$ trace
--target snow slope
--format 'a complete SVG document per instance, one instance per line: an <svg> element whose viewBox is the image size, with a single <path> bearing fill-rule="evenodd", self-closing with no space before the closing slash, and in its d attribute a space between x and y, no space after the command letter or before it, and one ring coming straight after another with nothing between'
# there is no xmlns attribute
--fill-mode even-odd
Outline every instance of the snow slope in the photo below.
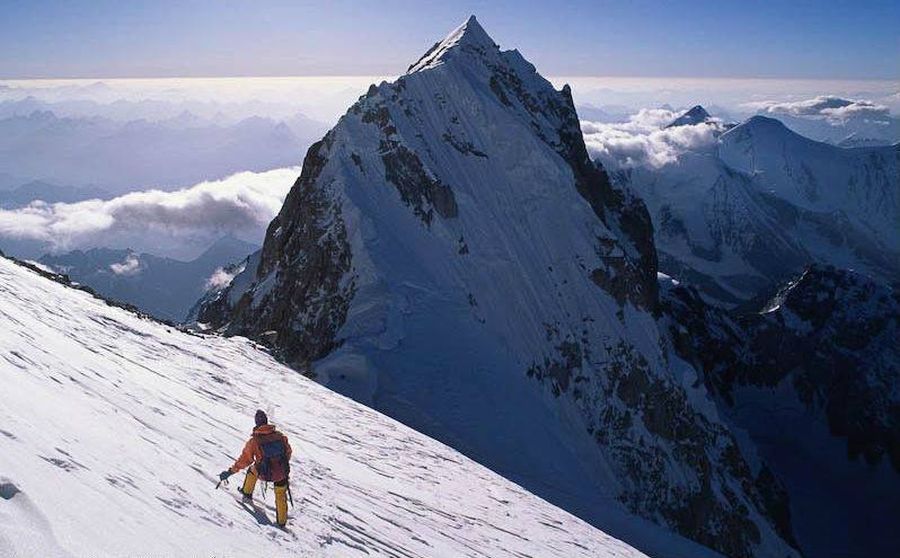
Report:
<svg viewBox="0 0 900 558"><path fill-rule="evenodd" d="M445 446L322 387L279 364L248 340L191 335L137 316L0 257L0 501L0 556L275 556L298 555L353 556L643 556L639 552L527 492ZM295 451L292 518L286 533L265 523L274 516L270 491L264 512L250 513L235 500L236 476L227 490L214 490L215 475L230 464L250 432L252 412L261 406L289 436Z"/></svg>

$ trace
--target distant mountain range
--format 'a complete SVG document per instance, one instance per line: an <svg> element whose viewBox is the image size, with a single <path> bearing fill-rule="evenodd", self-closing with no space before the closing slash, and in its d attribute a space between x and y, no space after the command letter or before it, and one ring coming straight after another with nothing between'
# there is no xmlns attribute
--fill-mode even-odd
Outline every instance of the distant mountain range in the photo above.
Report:
<svg viewBox="0 0 900 558"><path fill-rule="evenodd" d="M711 115L700 105L696 105L682 114L665 127L669 128L694 125L710 122L712 119Z"/></svg>
<svg viewBox="0 0 900 558"><path fill-rule="evenodd" d="M843 147L866 147L891 145L900 142L900 120L895 117L886 115L876 119L862 117L850 118L838 121L819 118L803 117L780 113L767 113L763 115L778 119L791 130L804 136Z"/></svg>
<svg viewBox="0 0 900 558"><path fill-rule="evenodd" d="M14 114L0 119L0 166L6 174L17 178L17 185L37 181L70 186L100 188L114 195L153 187L173 189L247 170L261 171L295 164L299 154L323 132L325 126L299 115L287 121L252 116L236 122L221 123L187 114L172 119L120 121L98 116L61 117L49 110L37 110L26 114Z"/></svg>
<svg viewBox="0 0 900 558"><path fill-rule="evenodd" d="M23 207L34 201L39 200L49 203L71 203L91 199L106 199L112 196L108 192L100 188L87 186L78 188L69 186L61 186L36 180L12 188L8 190L0 190L0 209L11 209Z"/></svg>
<svg viewBox="0 0 900 558"><path fill-rule="evenodd" d="M125 250L98 248L83 251L79 250L57 255L46 255L38 261L56 272L68 275L72 280L90 287L99 294L114 300L131 304L157 318L177 322L183 321L194 304L208 290L214 286L216 271L242 260L258 247L227 235L216 242L197 258L188 262Z"/></svg>

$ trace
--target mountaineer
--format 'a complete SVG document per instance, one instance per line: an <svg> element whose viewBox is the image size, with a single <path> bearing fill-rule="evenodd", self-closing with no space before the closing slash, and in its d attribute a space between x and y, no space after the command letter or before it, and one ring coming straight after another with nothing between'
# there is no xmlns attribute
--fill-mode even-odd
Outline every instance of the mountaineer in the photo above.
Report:
<svg viewBox="0 0 900 558"><path fill-rule="evenodd" d="M255 427L252 432L252 436L246 443L240 456L230 468L219 475L220 481L224 481L237 472L249 466L243 485L239 490L246 502L251 500L254 488L258 479L274 483L276 510L276 523L283 528L287 521L287 502L289 487L290 460L292 453L287 437L268 423L268 417L264 411L257 410L255 416Z"/></svg>

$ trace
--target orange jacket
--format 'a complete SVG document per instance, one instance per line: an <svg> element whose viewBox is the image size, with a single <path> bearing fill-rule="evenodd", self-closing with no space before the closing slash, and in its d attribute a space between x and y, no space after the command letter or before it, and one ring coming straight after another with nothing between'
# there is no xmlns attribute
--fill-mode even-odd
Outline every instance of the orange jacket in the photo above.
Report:
<svg viewBox="0 0 900 558"><path fill-rule="evenodd" d="M286 436L278 431L271 425L267 424L254 428L252 436L246 443L240 456L229 469L233 474L252 464L255 470L255 465L262 461L263 455L260 444L272 441L276 439L281 438L285 446L286 457L289 461L293 452Z"/></svg>

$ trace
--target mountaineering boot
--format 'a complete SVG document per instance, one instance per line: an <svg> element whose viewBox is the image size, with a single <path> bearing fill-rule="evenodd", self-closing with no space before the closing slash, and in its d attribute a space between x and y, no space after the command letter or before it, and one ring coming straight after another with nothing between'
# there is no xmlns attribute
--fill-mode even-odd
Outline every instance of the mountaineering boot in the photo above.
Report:
<svg viewBox="0 0 900 558"><path fill-rule="evenodd" d="M287 485L276 484L274 488L276 509L276 522L278 526L285 527L287 520Z"/></svg>
<svg viewBox="0 0 900 558"><path fill-rule="evenodd" d="M245 500L251 500L252 496L257 480L257 476L255 472L252 467L247 471L247 473L243 485L239 490Z"/></svg>

